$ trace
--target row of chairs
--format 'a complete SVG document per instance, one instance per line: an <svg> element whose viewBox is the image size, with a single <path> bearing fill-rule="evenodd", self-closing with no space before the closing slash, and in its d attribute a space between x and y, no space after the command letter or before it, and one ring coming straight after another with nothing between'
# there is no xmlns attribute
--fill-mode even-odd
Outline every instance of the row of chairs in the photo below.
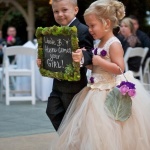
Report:
<svg viewBox="0 0 150 150"><path fill-rule="evenodd" d="M13 46L9 47L5 47L3 48L3 52L4 54L2 67L0 68L1 74L0 96L2 100L3 91L6 97L6 105L10 105L10 101L31 101L33 105L34 105L36 101L35 94L35 64L36 56L37 52L36 49L27 47L19 46ZM23 77L26 76L30 77L31 88L27 91L21 91L16 89L16 77ZM21 56L24 56L29 57L29 62L28 62L30 67L28 68L18 68L17 63L17 58ZM12 56L15 55L15 61L12 63L9 62L9 56ZM26 96L23 95L25 94L21 94L27 92L28 92L28 95ZM13 85L11 89L10 83ZM24 86L23 84L22 86Z"/></svg>

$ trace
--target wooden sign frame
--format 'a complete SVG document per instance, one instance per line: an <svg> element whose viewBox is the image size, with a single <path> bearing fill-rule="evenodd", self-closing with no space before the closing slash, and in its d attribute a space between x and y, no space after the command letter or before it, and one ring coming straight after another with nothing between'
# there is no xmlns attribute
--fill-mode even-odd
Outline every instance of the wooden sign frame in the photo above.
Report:
<svg viewBox="0 0 150 150"><path fill-rule="evenodd" d="M36 29L36 33L35 34L37 38L38 46L38 59L41 59L41 65L39 69L42 76L44 76L54 78L61 80L76 81L80 80L80 63L79 63L72 61L73 62L67 65L66 65L64 69L58 72L56 68L55 71L48 69L49 68L44 66L45 63L44 53L46 53L45 47L45 37L47 38L50 36L60 39L62 38L60 37L66 37L64 36L70 37L71 44L71 48L70 46L72 52L71 53L78 49L79 48L78 43L77 33L77 29L74 25L74 27L63 26L61 27L55 26L51 27L44 27L46 28L39 27ZM57 47L56 50L57 52Z"/></svg>

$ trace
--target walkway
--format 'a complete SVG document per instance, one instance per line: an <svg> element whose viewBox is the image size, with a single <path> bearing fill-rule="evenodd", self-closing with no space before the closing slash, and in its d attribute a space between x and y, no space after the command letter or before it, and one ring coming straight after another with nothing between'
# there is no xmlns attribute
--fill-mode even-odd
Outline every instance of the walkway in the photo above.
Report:
<svg viewBox="0 0 150 150"><path fill-rule="evenodd" d="M47 103L48 102L37 101L36 105L32 106L30 102L12 102L11 101L10 106L6 106L5 103L4 99L0 101L0 150L47 150L49 149L51 140L55 137L56 133L55 134L54 129L51 123L46 115L45 111Z"/></svg>

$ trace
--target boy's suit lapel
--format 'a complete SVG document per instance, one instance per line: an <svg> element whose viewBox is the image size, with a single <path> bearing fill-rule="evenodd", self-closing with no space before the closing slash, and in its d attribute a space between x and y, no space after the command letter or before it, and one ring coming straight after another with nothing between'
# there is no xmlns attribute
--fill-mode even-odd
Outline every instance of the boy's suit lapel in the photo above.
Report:
<svg viewBox="0 0 150 150"><path fill-rule="evenodd" d="M78 19L77 18L69 25L70 27L75 26L77 27L80 23Z"/></svg>

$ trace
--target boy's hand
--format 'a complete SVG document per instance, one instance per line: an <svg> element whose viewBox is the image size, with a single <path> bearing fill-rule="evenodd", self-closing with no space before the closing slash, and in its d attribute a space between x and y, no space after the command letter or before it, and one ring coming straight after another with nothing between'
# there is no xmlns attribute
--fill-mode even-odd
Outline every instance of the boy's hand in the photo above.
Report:
<svg viewBox="0 0 150 150"><path fill-rule="evenodd" d="M37 62L37 66L40 67L41 65L41 59L37 59L36 62Z"/></svg>
<svg viewBox="0 0 150 150"><path fill-rule="evenodd" d="M83 56L82 49L78 49L74 52L72 52L72 57L74 62L80 62Z"/></svg>

